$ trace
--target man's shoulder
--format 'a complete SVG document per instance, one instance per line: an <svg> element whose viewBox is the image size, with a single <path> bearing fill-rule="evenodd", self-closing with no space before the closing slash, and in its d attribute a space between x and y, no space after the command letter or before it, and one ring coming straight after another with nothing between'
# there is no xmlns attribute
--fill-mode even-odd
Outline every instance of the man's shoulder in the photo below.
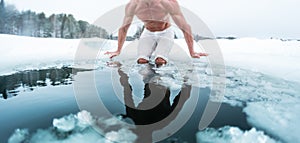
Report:
<svg viewBox="0 0 300 143"><path fill-rule="evenodd" d="M126 10L129 11L133 11L137 5L139 1L140 0L131 0L127 3L126 8Z"/></svg>
<svg viewBox="0 0 300 143"><path fill-rule="evenodd" d="M178 1L176 0L161 0L161 3L168 4L178 3Z"/></svg>
<svg viewBox="0 0 300 143"><path fill-rule="evenodd" d="M128 4L139 4L137 3L141 0L130 0Z"/></svg>
<svg viewBox="0 0 300 143"><path fill-rule="evenodd" d="M176 0L161 0L161 4L164 6L169 7L173 7L174 5L178 5L178 1Z"/></svg>
<svg viewBox="0 0 300 143"><path fill-rule="evenodd" d="M179 5L177 0L161 0L161 4L165 7L165 9L172 13L175 11L177 10L175 9L177 9Z"/></svg>

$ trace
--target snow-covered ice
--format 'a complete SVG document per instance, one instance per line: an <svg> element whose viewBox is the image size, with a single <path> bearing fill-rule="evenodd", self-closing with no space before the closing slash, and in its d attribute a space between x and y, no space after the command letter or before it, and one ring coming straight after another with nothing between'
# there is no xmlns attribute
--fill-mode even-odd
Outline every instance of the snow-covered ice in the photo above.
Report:
<svg viewBox="0 0 300 143"><path fill-rule="evenodd" d="M300 82L300 74L297 73L300 69L300 41L282 41L278 39L267 39L245 38L240 39L232 40L228 40L222 39L217 41L224 57L225 63L227 66L231 66L246 69L263 73L285 79Z"/></svg>
<svg viewBox="0 0 300 143"><path fill-rule="evenodd" d="M82 41L86 40L83 45L89 50L93 52L99 53L99 55L104 57L103 53L108 50L113 50L117 48L117 41L103 40L97 38L91 39L66 39L44 38L37 38L0 34L0 44L1 46L0 51L1 55L0 58L1 62L0 71L1 75L21 70L33 68L40 68L73 64L77 49ZM219 39L217 41L224 58L226 66L232 66L259 72L279 77L285 79L300 82L300 75L296 73L300 70L300 41L283 41L275 39L266 39L266 40L251 38L242 38L233 40ZM184 39L178 39L174 42L186 51L187 49ZM200 50L196 43L196 52ZM133 42L126 42L124 46L125 46ZM205 39L202 43L205 43Z"/></svg>
<svg viewBox="0 0 300 143"><path fill-rule="evenodd" d="M0 52L1 54L0 59L1 63L0 70L0 74L6 74L17 71L28 69L38 69L46 67L57 66L61 66L64 64L70 64L65 62L72 60L76 51L76 49L79 40L70 40L50 38L49 39L43 38L36 38L19 36L11 35L0 35L0 46L1 44Z"/></svg>

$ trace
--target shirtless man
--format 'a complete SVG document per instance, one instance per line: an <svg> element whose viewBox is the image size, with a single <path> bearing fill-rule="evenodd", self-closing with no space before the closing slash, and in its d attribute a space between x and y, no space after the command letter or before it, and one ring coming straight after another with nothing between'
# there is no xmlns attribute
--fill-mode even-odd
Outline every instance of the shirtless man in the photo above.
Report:
<svg viewBox="0 0 300 143"><path fill-rule="evenodd" d="M137 62L140 64L148 63L151 56L154 51L155 54L155 63L159 65L166 64L168 60L167 58L170 51L173 45L174 41L174 34L170 27L170 16L175 23L182 31L184 35L190 54L192 58L199 58L202 56L207 56L207 53L198 53L194 52L193 45L193 39L190 25L186 21L181 11L177 0L130 0L125 9L125 15L122 26L119 30L118 35L118 47L117 51L111 52L107 52L104 54L109 54L111 59L112 58L120 54L123 45L126 38L126 35L134 16L136 16L144 23L145 29L142 34L139 41L138 50L138 57Z"/></svg>

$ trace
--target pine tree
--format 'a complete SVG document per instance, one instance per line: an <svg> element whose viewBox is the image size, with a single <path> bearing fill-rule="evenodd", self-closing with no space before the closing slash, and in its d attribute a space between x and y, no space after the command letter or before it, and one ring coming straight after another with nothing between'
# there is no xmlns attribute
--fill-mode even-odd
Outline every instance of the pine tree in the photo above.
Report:
<svg viewBox="0 0 300 143"><path fill-rule="evenodd" d="M67 23L68 30L68 34L69 34L67 38L72 38L70 39L76 38L76 33L77 29L76 31L77 28L76 21L74 17L72 16L74 15L69 14L67 18L68 20L68 25Z"/></svg>
<svg viewBox="0 0 300 143"><path fill-rule="evenodd" d="M4 27L3 32L6 34L18 34L18 25L17 20L18 22L17 18L18 20L19 13L16 9L14 5L9 5L5 7L5 18L4 25L1 27Z"/></svg>
<svg viewBox="0 0 300 143"><path fill-rule="evenodd" d="M88 30L89 23L85 21L80 20L78 21L79 29L79 35L80 33L79 37L83 38L87 38L84 36L86 36L87 28Z"/></svg>
<svg viewBox="0 0 300 143"><path fill-rule="evenodd" d="M5 18L6 17L5 14L5 9L4 0L1 0L0 5L0 33L4 33Z"/></svg>
<svg viewBox="0 0 300 143"><path fill-rule="evenodd" d="M49 30L50 37L51 37L55 38L56 36L56 16L57 15L53 14L49 17L50 29L49 27L50 32Z"/></svg>
<svg viewBox="0 0 300 143"><path fill-rule="evenodd" d="M45 30L46 26L45 28L46 24L45 26L46 22L46 17L44 13L39 13L37 16L37 30L36 34L37 32L37 37L45 37L44 32L45 34Z"/></svg>
<svg viewBox="0 0 300 143"><path fill-rule="evenodd" d="M65 28L65 25L67 18L66 14L65 13L62 19L61 29L60 30L61 38L62 38L66 37L64 35Z"/></svg>
<svg viewBox="0 0 300 143"><path fill-rule="evenodd" d="M36 35L37 27L37 20L38 22L37 18L36 13L29 10L22 13L22 23L23 21L22 25L23 23L22 35L27 36L36 36L37 34Z"/></svg>

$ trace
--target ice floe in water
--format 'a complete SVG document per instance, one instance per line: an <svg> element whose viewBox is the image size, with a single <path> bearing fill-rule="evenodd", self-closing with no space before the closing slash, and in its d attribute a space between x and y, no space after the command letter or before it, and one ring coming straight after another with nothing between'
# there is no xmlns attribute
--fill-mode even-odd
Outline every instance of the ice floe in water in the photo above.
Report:
<svg viewBox="0 0 300 143"><path fill-rule="evenodd" d="M292 82L288 81L256 72L251 71L237 68L227 67L226 72L226 92L224 101L232 104L233 105L240 105L252 102L269 102L278 103L285 100L295 99L298 100L300 99L300 90L296 87L299 87L300 83Z"/></svg>
<svg viewBox="0 0 300 143"><path fill-rule="evenodd" d="M279 142L271 138L264 134L264 132L256 130L255 128L250 129L252 130L247 131L243 131L236 127L225 126L225 127L219 129L209 128L206 129L197 133L197 142L200 143L275 143Z"/></svg>
<svg viewBox="0 0 300 143"><path fill-rule="evenodd" d="M260 102L248 103L246 108L244 110L248 115L248 122L258 128L263 130L285 142L290 143L296 142L300 142L299 129L300 125L299 121L300 117L300 104L299 100L296 100L288 99L284 101L279 102L281 103L267 102Z"/></svg>
<svg viewBox="0 0 300 143"><path fill-rule="evenodd" d="M39 129L35 132L30 134L28 129L16 129L13 135L9 138L8 143L80 143L84 142L99 143L111 143L115 142L122 143L132 143L138 138L129 128L122 125L122 122L118 122L116 117L105 119L100 118L98 119L94 118L88 111L82 111L76 114L78 115L71 114L58 119L53 119L53 126L46 129ZM110 129L111 126L120 126L120 129ZM103 126L101 129L96 127L96 125Z"/></svg>
<svg viewBox="0 0 300 143"><path fill-rule="evenodd" d="M21 143L25 141L28 137L29 135L29 131L26 129L16 129L13 135L9 138L8 142L11 143Z"/></svg>
<svg viewBox="0 0 300 143"><path fill-rule="evenodd" d="M233 106L239 106L244 107L244 112L248 115L247 121L253 126L285 142L300 142L300 137L298 134L300 127L299 121L300 117L300 97L299 83L295 82L288 81L248 70L241 69L229 67L227 67L226 82L226 90L223 102L230 104Z"/></svg>

